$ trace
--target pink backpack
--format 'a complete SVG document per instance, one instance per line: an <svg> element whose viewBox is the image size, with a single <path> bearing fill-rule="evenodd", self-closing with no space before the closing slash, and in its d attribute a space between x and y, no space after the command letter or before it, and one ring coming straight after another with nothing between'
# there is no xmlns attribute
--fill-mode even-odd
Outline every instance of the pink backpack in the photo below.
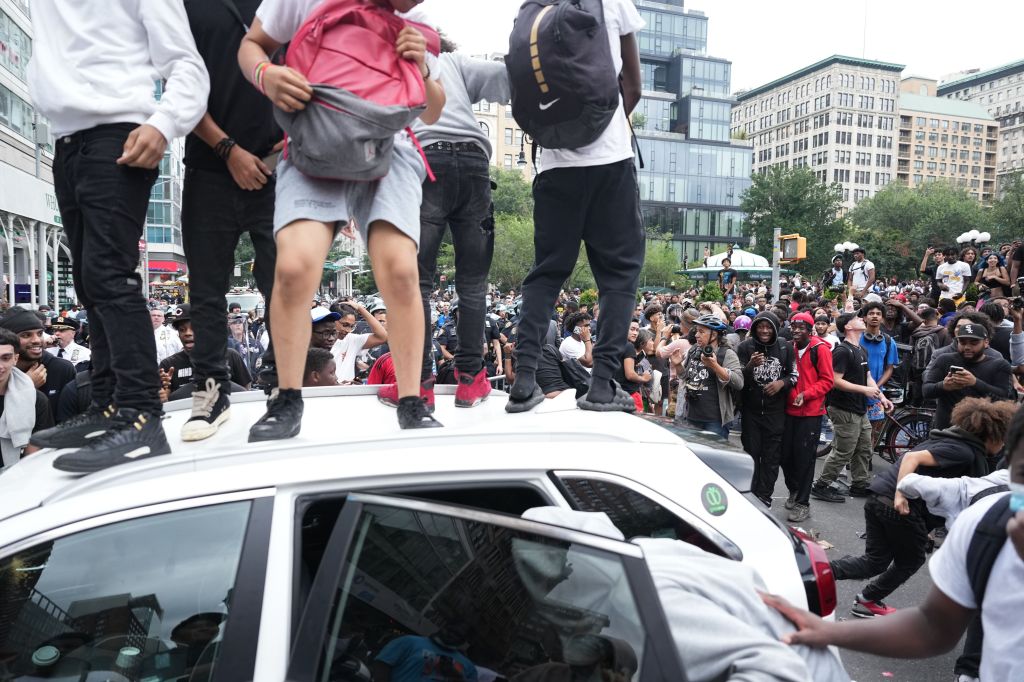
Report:
<svg viewBox="0 0 1024 682"><path fill-rule="evenodd" d="M394 50L398 35L405 26L413 26L425 36L429 53L436 55L440 52L440 37L432 28L402 19L388 7L382 7L372 0L326 0L312 11L289 43L284 64L306 76L313 89L313 97L304 110L288 113L275 108L275 117L287 136L286 158L306 175L327 179L369 181L381 178L388 173L395 134L405 129L419 150L419 144L408 127L426 108L425 86L415 63L400 57Z"/></svg>

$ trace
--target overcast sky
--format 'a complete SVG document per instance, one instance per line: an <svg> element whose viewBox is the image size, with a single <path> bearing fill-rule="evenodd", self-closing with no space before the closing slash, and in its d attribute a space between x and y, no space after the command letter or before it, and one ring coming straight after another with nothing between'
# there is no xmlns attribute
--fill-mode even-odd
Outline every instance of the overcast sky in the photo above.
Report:
<svg viewBox="0 0 1024 682"><path fill-rule="evenodd" d="M733 61L732 91L759 86L836 53L907 65L902 76L921 75L936 78L973 67L985 70L1005 63L1024 59L1024 46L1019 35L1024 24L1024 3L1012 0L854 0L838 3L810 0L687 0L686 9L702 10L708 17L708 54ZM471 53L506 52L508 34L520 0L428 0L422 7L464 50ZM865 41L865 14L868 22Z"/></svg>

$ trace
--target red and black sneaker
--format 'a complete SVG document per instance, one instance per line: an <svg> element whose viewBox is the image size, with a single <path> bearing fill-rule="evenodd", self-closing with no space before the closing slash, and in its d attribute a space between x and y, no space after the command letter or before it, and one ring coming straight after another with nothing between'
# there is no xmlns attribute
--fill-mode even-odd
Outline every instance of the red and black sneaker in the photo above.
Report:
<svg viewBox="0 0 1024 682"><path fill-rule="evenodd" d="M399 403L398 387L396 383L382 385L377 393L377 397L380 402L391 407L397 407ZM420 393L420 397L426 405L428 413L433 414L435 409L434 378L432 377L421 383Z"/></svg>
<svg viewBox="0 0 1024 682"><path fill-rule="evenodd" d="M482 369L474 375L461 373L456 368L455 373L457 385L455 396L455 406L469 408L477 405L486 400L492 390L485 369Z"/></svg>
<svg viewBox="0 0 1024 682"><path fill-rule="evenodd" d="M862 595L857 595L854 605L851 610L851 615L860 618L871 618L879 616L891 615L898 610L885 604L881 600L871 601L864 599Z"/></svg>

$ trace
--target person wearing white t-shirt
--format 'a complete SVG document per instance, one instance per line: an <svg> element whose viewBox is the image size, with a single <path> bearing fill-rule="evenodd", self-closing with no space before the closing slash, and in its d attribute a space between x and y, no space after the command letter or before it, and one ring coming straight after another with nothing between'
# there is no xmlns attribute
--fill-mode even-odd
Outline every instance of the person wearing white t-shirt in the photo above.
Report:
<svg viewBox="0 0 1024 682"><path fill-rule="evenodd" d="M586 244L589 260L601 297L601 311L597 343L593 351L593 378L589 392L576 403L583 409L635 411L635 403L611 379L619 367L623 341L628 331L644 257L645 233L639 214L637 177L628 119L641 95L641 70L635 33L646 24L630 0L603 0L603 14L615 73L620 75L623 95L609 124L594 142L576 149L542 149L539 160L540 172L534 182L535 261L522 286L523 299L516 349L517 361L516 376L506 408L510 412L524 412L541 403L545 397L535 379L554 300L577 262L581 240Z"/></svg>
<svg viewBox="0 0 1024 682"><path fill-rule="evenodd" d="M945 262L937 267L935 276L939 284L940 298L956 299L960 298L966 286L972 279L971 265L959 260L959 253L955 247L947 247L943 253Z"/></svg>
<svg viewBox="0 0 1024 682"><path fill-rule="evenodd" d="M387 342L389 336L383 325L363 305L357 303L335 304L330 310L338 315L335 325L338 338L330 349L336 363L336 374L340 384L354 383L357 369L357 359L362 350L369 350ZM372 331L368 334L354 333L357 317L362 317Z"/></svg>
<svg viewBox="0 0 1024 682"><path fill-rule="evenodd" d="M566 320L566 327L572 330L571 334L563 339L559 347L559 352L563 361L578 360L583 367L589 369L593 366L591 334L590 329L590 314L579 312L569 316Z"/></svg>
<svg viewBox="0 0 1024 682"><path fill-rule="evenodd" d="M827 622L815 615L791 605L778 596L762 595L764 601L778 610L797 626L797 632L783 636L784 642L821 647L832 645L892 658L926 658L944 654L957 645L978 609L968 572L968 552L978 524L992 506L1004 498L998 494L977 501L958 516L943 544L931 559L930 568L933 584L921 605L899 610L892 614L861 621ZM1005 439L1012 496L1011 509L1018 509L1006 526L1007 539L992 566L982 604L981 615L984 634L979 678L981 682L1000 682L1024 679L1024 631L1019 617L1024 610L1024 508L1013 506L1024 504L1024 410L1019 410L1010 422Z"/></svg>
<svg viewBox="0 0 1024 682"><path fill-rule="evenodd" d="M874 264L866 259L864 248L857 247L853 252L853 262L850 267L849 272L849 283L850 293L853 298L861 298L869 292L871 287L875 280L875 268Z"/></svg>

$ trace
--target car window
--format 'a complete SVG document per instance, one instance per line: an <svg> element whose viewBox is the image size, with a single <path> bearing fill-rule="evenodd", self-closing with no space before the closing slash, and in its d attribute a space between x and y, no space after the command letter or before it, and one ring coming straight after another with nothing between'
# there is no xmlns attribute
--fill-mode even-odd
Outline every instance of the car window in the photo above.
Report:
<svg viewBox="0 0 1024 682"><path fill-rule="evenodd" d="M611 680L622 682L641 680L647 634L621 557L613 552L485 522L410 509L367 504L354 523L354 532L334 597L325 646L321 652L316 680L477 680L502 678L518 682L551 679Z"/></svg>
<svg viewBox="0 0 1024 682"><path fill-rule="evenodd" d="M0 680L96 680L161 682L167 680L197 682L208 680L218 659L219 640L230 614L231 598L251 503L239 502L127 520L39 544L0 559Z"/></svg>
<svg viewBox="0 0 1024 682"><path fill-rule="evenodd" d="M730 556L726 551L692 526L656 502L637 491L606 480L577 477L561 477L559 480L573 508L581 511L596 512L605 512L627 539L638 537L667 538L681 540L712 553L722 556Z"/></svg>

